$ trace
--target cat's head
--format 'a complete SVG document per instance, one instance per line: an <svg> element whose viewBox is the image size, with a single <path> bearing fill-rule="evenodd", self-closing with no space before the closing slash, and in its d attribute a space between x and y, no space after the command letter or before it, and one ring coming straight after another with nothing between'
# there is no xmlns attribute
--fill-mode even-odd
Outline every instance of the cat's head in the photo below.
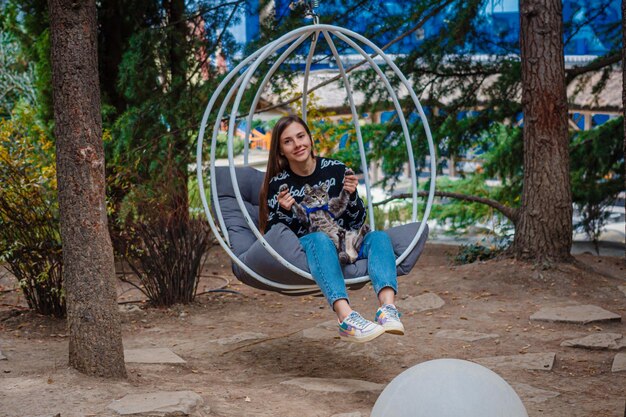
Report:
<svg viewBox="0 0 626 417"><path fill-rule="evenodd" d="M304 191L303 204L310 208L323 206L328 203L329 198L328 191L326 185L317 186L310 186L306 183Z"/></svg>

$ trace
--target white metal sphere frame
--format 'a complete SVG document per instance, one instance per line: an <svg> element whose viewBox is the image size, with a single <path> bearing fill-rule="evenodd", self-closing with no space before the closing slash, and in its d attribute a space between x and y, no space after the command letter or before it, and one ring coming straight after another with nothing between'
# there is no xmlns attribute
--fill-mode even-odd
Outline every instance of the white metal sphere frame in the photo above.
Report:
<svg viewBox="0 0 626 417"><path fill-rule="evenodd" d="M310 292L318 285L289 285L261 276L240 260L231 250L229 237L218 199L215 177L215 158L217 139L224 114L232 98L236 94L229 116L227 144L229 171L236 199L246 222L258 240L275 259L288 269L314 282L311 274L293 265L282 257L265 239L249 215L241 195L235 168L233 143L240 102L257 68L272 54L289 45L272 66L260 84L247 115L246 131L244 143L244 165L248 165L248 146L253 116L262 93L272 76L282 63L307 39L311 41L305 67L302 96L302 118L307 122L306 105L308 93L308 81L311 64L317 42L321 35L326 41L332 53L345 87L357 136L362 171L366 188L370 228L375 231L374 215L365 149L358 119L358 114L353 98L352 88L336 47L330 35L341 40L360 54L383 82L392 101L405 138L412 185L412 223L417 221L418 195L418 183L410 134L405 117L397 96L388 79L380 68L355 40L368 47L384 60L408 91L421 120L428 141L430 162L430 185L428 197L421 223L412 241L406 249L396 260L396 265L400 264L416 246L426 226L426 221L430 213L435 192L436 158L432 135L423 109L409 82L390 57L368 39L348 29L326 24L314 24L293 30L261 48L239 63L223 80L213 94L205 110L198 135L197 150L197 177L202 203L212 231L220 244L237 265L260 282L288 293ZM236 76L237 77L226 94L217 113L213 127L210 150L210 191L219 228L216 224L206 197L203 176L203 144L208 121L221 94ZM369 275L346 279L346 284L354 284L369 281Z"/></svg>

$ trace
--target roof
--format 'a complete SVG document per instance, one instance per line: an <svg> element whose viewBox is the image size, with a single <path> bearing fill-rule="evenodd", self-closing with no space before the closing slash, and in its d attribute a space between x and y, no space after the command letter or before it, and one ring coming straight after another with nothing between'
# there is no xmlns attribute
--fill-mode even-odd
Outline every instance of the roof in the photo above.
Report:
<svg viewBox="0 0 626 417"><path fill-rule="evenodd" d="M577 77L567 88L567 93L570 110L587 110L599 113L621 113L623 108L622 95L622 70L613 69L608 74L604 88L597 92L592 91L602 78L602 72L591 73ZM343 114L350 113L345 86L339 81L335 81L314 91L315 102L317 106ZM322 83L331 80L339 75L339 71L326 69L311 72L309 76L309 90ZM361 106L365 101L365 94L361 91L353 91L353 98L356 106ZM494 79L483 82L483 88L477 92L478 100L486 103L487 99L484 94L484 89L493 83ZM303 73L294 79L294 91L302 91L303 81ZM277 104L279 97L267 91L263 98L270 103ZM395 91L400 98L407 97L407 90L403 86ZM420 91L415 91L420 100L427 100L427 93ZM453 99L455 94L450 94L447 99ZM392 109L392 104L388 103L386 107Z"/></svg>

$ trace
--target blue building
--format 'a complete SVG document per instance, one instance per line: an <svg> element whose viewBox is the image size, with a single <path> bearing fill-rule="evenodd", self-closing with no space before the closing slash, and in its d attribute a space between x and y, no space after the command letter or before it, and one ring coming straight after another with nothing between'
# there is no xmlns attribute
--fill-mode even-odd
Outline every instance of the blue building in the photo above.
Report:
<svg viewBox="0 0 626 417"><path fill-rule="evenodd" d="M245 6L245 7L239 9L238 17L238 21L230 30L237 42L241 44L246 44L258 38L260 29L259 0L247 0Z"/></svg>
<svg viewBox="0 0 626 417"><path fill-rule="evenodd" d="M621 18L620 0L610 0L608 7L602 8L603 0L563 0L563 8L565 51L565 55L575 55L600 56L614 48L619 40L605 30L608 24L619 22ZM512 50L494 50L485 45L468 45L468 49L476 53L500 53L517 52L519 35L519 0L489 0L483 10L483 24L481 29L486 36L491 36L511 45ZM259 0L248 0L245 9L241 11L241 22L231 30L237 40L242 43L248 43L258 38L260 25ZM388 0L379 2L375 10L361 10L358 16L354 16L350 29L361 34L369 29L375 13L377 17L384 16L401 16L404 12L402 0ZM445 25L446 13L442 13L430 20L421 30L393 45L387 52L395 55L409 52L424 39L439 33ZM334 12L342 12L346 10L346 3L340 0L322 0L318 9L319 15L328 15ZM291 13L291 0L274 0L275 17L278 23ZM379 45L384 45L398 34L384 34L373 40Z"/></svg>

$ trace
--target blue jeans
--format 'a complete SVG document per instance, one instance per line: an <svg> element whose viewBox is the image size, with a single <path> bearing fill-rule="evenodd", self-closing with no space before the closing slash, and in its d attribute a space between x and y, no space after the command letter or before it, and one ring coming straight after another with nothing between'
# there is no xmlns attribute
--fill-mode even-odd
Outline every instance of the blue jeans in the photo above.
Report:
<svg viewBox="0 0 626 417"><path fill-rule="evenodd" d="M335 301L342 299L349 301L343 274L336 249L332 241L324 232L314 232L300 238L301 244L306 254L309 268L313 277L332 308ZM391 241L388 235L381 231L372 231L365 236L360 253L368 260L368 272L374 289L377 295L384 287L391 287L397 294L397 278L395 260L395 255Z"/></svg>

